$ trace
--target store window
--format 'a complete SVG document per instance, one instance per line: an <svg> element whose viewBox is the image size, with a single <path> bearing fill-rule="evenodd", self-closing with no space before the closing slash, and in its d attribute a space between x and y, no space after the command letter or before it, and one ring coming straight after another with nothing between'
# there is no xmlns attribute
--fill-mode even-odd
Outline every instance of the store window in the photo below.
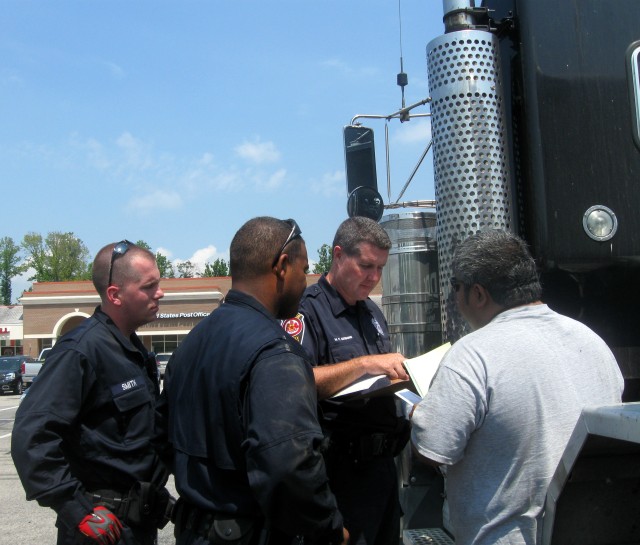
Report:
<svg viewBox="0 0 640 545"><path fill-rule="evenodd" d="M152 336L151 341L151 351L158 353L172 353L179 345L186 336L186 334L179 335L156 335Z"/></svg>
<svg viewBox="0 0 640 545"><path fill-rule="evenodd" d="M22 340L0 340L0 355L5 356L22 355L23 353Z"/></svg>

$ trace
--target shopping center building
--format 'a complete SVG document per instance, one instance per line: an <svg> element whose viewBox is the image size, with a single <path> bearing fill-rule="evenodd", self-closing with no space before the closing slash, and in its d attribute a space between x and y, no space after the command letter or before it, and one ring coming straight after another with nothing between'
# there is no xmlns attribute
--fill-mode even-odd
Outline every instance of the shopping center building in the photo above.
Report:
<svg viewBox="0 0 640 545"><path fill-rule="evenodd" d="M75 327L83 320L92 315L95 309L100 303L99 297L91 281L79 281L75 282L49 282L33 283L32 291L23 293L20 301L23 306L23 354L37 357L43 348L52 346L58 338ZM188 332L202 319L219 306L230 286L231 281L229 277L195 278L162 279L161 286L164 294L157 320L139 328L138 333L147 349L157 352L172 352Z"/></svg>
<svg viewBox="0 0 640 545"><path fill-rule="evenodd" d="M92 315L100 300L90 280L76 282L48 282L34 283L30 292L24 292L20 300L23 310L23 329L22 354L38 357L42 349L53 346L58 338L75 327L84 319ZM163 278L160 283L165 296L160 302L160 311L156 320L139 328L137 332L147 349L157 353L172 352L195 325L219 306L231 286L231 277L201 277L197 278ZM307 284L311 285L317 282L319 275L312 274L307 276Z"/></svg>
<svg viewBox="0 0 640 545"><path fill-rule="evenodd" d="M21 355L23 348L22 344L23 340L23 307L20 305L11 305L7 306L0 306L0 356L6 356Z"/></svg>

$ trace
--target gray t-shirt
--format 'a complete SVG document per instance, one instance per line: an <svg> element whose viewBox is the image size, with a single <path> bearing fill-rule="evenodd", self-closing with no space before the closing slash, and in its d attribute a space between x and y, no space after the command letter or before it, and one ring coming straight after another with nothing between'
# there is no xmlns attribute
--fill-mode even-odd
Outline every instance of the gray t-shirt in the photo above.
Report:
<svg viewBox="0 0 640 545"><path fill-rule="evenodd" d="M563 316L541 304L521 307L500 313L489 324L457 341L445 356L427 394L417 407L412 418L412 441L421 455L447 466L447 494L452 528L458 545L535 544L537 528L549 483L583 407L619 403L623 387L623 379L613 355L602 339L581 323Z"/></svg>

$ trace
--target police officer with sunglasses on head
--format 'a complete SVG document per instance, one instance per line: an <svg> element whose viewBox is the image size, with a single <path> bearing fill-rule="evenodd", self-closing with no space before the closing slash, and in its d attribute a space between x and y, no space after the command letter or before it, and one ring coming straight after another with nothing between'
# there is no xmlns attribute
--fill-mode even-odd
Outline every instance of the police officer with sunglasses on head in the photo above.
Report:
<svg viewBox="0 0 640 545"><path fill-rule="evenodd" d="M105 245L98 253L93 263L92 280L102 302L92 316L58 340L47 358L47 362L17 412L12 437L12 456L29 500L37 500L40 505L54 509L57 513L58 545L100 544L153 545L157 538L157 529L166 524L173 501L165 487L167 473L150 442L153 433L155 404L160 393L156 365L134 331L139 327L155 320L163 293L160 287L160 276L153 253L128 241Z"/></svg>
<svg viewBox="0 0 640 545"><path fill-rule="evenodd" d="M308 545L346 545L349 536L328 483L321 447L323 437L317 417L317 396L311 365L305 350L281 329L279 320L295 315L306 281L308 262L306 247L297 224L293 220L259 217L248 221L235 234L230 247L232 287L222 304L192 330L174 353L167 367L159 413L165 415L166 432L173 449L172 463L180 499L176 507L175 530L178 545L287 545L304 543Z"/></svg>

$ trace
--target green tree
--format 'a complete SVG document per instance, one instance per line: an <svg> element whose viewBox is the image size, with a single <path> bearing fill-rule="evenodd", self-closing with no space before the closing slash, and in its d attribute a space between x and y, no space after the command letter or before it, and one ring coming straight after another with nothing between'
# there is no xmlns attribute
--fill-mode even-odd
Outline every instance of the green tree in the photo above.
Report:
<svg viewBox="0 0 640 545"><path fill-rule="evenodd" d="M223 259L218 258L212 263L207 262L205 265L204 271L202 275L204 277L214 277L229 276L229 267L226 261Z"/></svg>
<svg viewBox="0 0 640 545"><path fill-rule="evenodd" d="M158 252L157 251L155 255L157 264L160 274L161 278L175 278L175 273L172 262L168 258L168 257Z"/></svg>
<svg viewBox="0 0 640 545"><path fill-rule="evenodd" d="M142 240L139 240L135 242L136 245L140 247L148 250L151 251L151 247L149 244Z"/></svg>
<svg viewBox="0 0 640 545"><path fill-rule="evenodd" d="M156 262L160 273L161 278L175 278L175 273L172 262L164 255L159 252L156 252L155 255ZM134 243L140 247L152 251L151 247L145 240L139 240Z"/></svg>
<svg viewBox="0 0 640 545"><path fill-rule="evenodd" d="M25 263L27 267L35 270L35 274L27 280L33 281L35 279L44 279L47 275L47 258L45 245L41 235L33 232L29 232L23 237L22 246L27 255Z"/></svg>
<svg viewBox="0 0 640 545"><path fill-rule="evenodd" d="M20 264L20 246L16 245L11 237L4 237L0 239L0 301L5 305L10 305L12 301L12 293L11 282L14 277L22 273L24 269Z"/></svg>
<svg viewBox="0 0 640 545"><path fill-rule="evenodd" d="M195 265L188 260L183 262L182 262L177 265L177 269L179 274L178 278L192 278L196 276L196 272Z"/></svg>
<svg viewBox="0 0 640 545"><path fill-rule="evenodd" d="M89 251L83 242L71 232L64 233L60 232L50 232L44 240L40 234L30 232L23 238L22 247L26 254L25 268L34 268L35 274L28 279L39 282L50 281L60 281L85 280L90 278Z"/></svg>
<svg viewBox="0 0 640 545"><path fill-rule="evenodd" d="M322 274L326 273L330 270L332 262L332 249L330 245L325 243L318 250L318 262L314 264L312 273L317 274Z"/></svg>

